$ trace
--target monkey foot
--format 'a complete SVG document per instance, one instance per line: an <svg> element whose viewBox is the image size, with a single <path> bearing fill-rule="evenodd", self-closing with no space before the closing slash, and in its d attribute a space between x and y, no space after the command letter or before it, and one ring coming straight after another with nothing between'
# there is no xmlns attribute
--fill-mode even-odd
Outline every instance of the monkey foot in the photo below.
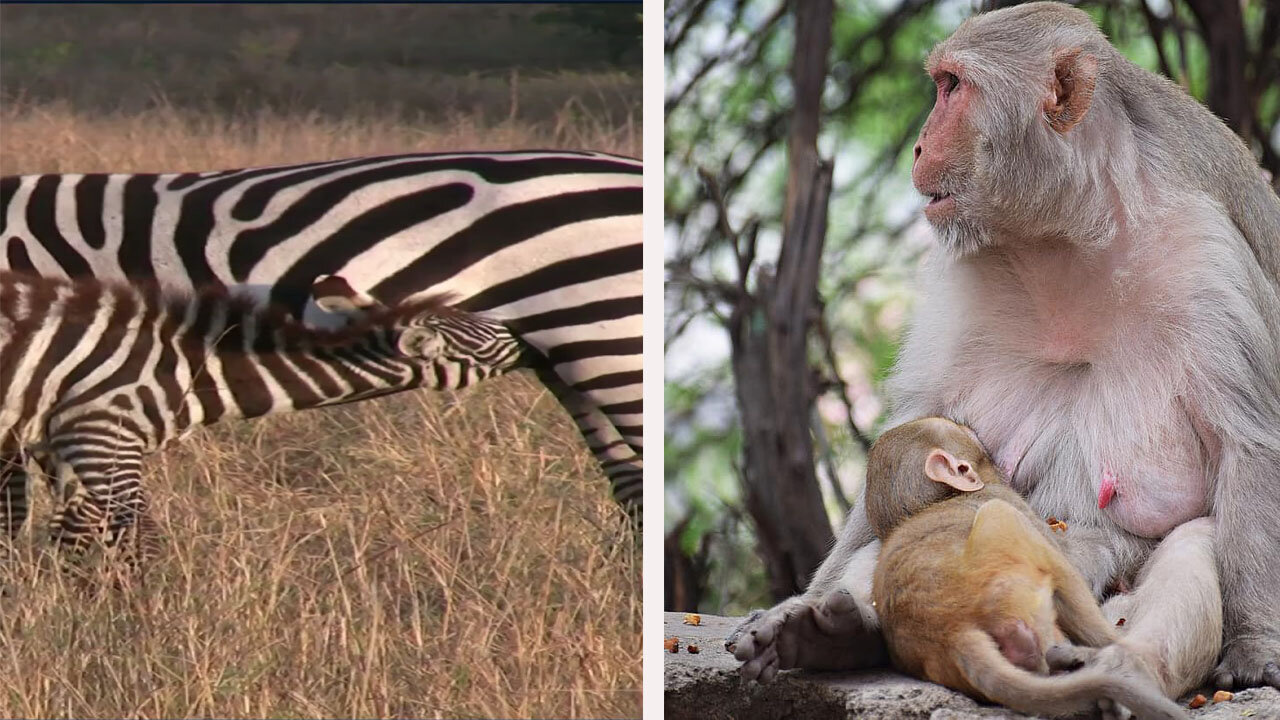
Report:
<svg viewBox="0 0 1280 720"><path fill-rule="evenodd" d="M1132 712L1124 706L1108 698L1102 698L1098 700L1098 709L1100 713L1101 720L1130 720L1134 717Z"/></svg>
<svg viewBox="0 0 1280 720"><path fill-rule="evenodd" d="M1045 659L1051 671L1075 671L1089 662L1098 654L1099 649L1094 647L1070 645L1053 645L1045 652Z"/></svg>
<svg viewBox="0 0 1280 720"><path fill-rule="evenodd" d="M768 610L753 611L726 639L725 646L742 664L740 672L745 680L771 681L780 670L795 668L822 670L859 669L887 664L887 652L874 610L856 599L848 591L840 590L821 597L799 596L791 598Z"/></svg>
<svg viewBox="0 0 1280 720"><path fill-rule="evenodd" d="M1230 643L1223 654L1222 660L1214 671L1213 680L1216 687L1227 690L1260 686L1269 686L1280 690L1280 642L1275 638L1258 638L1254 639L1236 639Z"/></svg>
<svg viewBox="0 0 1280 720"><path fill-rule="evenodd" d="M1140 703L1144 711L1139 714L1144 718L1182 718L1186 715L1172 700L1164 696L1161 681L1139 654L1118 643L1099 648L1069 645L1054 645L1046 651L1045 659L1051 671L1076 671L1086 666L1100 669L1118 685L1127 688L1131 698ZM1134 713L1114 697L1100 697L1096 703L1102 720L1132 720Z"/></svg>

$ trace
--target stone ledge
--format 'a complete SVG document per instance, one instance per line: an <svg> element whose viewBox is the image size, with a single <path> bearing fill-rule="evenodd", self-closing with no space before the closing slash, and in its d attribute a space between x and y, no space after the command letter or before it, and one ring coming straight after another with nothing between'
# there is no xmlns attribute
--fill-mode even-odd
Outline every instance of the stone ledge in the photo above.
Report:
<svg viewBox="0 0 1280 720"><path fill-rule="evenodd" d="M700 626L683 625L683 613L664 613L664 637L679 637L681 647L676 655L664 651L664 717L668 720L780 720L792 718L811 720L985 720L991 718L1024 718L1029 717L997 707L982 705L959 693L886 670L850 673L784 672L771 685L743 684L737 674L738 662L723 648L723 639L742 619L702 614ZM1267 687L1236 692L1234 700L1187 711L1195 720L1280 720L1280 692ZM685 650L690 641L701 650L693 655Z"/></svg>

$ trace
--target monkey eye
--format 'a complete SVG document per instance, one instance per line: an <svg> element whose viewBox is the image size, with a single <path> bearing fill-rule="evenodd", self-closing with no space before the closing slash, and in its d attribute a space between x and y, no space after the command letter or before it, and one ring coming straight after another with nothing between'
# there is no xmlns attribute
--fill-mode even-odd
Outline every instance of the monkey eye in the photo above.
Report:
<svg viewBox="0 0 1280 720"><path fill-rule="evenodd" d="M942 72L940 85L943 91L944 95L950 95L958 86L960 82L958 76L951 72Z"/></svg>

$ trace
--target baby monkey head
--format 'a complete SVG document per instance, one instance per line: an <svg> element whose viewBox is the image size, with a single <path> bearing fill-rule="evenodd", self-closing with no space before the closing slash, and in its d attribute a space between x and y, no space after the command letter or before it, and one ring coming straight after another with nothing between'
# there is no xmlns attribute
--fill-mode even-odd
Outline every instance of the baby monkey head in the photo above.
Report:
<svg viewBox="0 0 1280 720"><path fill-rule="evenodd" d="M962 493L980 490L987 484L998 484L1002 480L995 465L971 429L943 417L927 417L897 426L883 433L874 444L868 456L866 487L866 504L869 520L878 537L882 539L897 525L928 506Z"/></svg>

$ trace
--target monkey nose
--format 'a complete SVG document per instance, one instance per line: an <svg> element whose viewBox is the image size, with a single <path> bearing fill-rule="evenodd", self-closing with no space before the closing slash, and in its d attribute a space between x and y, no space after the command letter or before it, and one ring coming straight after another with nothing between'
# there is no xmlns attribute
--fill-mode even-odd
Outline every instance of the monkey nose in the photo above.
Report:
<svg viewBox="0 0 1280 720"><path fill-rule="evenodd" d="M920 156L922 151L921 145L918 141L914 146L913 151L913 166Z"/></svg>

